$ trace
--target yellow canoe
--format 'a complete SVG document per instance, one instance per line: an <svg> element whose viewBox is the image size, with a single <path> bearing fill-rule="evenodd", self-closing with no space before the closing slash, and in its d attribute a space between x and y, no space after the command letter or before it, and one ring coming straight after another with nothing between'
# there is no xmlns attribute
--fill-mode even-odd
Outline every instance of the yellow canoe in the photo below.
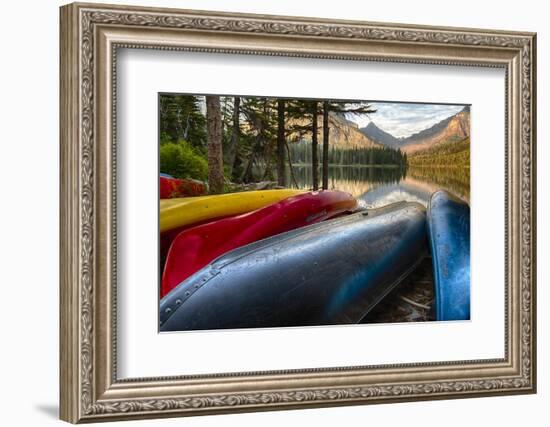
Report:
<svg viewBox="0 0 550 427"><path fill-rule="evenodd" d="M227 216L236 215L252 211L304 192L301 190L279 189L274 190L250 191L217 195L194 197L166 199L160 199L160 231L163 232L179 227L187 225L215 219Z"/></svg>

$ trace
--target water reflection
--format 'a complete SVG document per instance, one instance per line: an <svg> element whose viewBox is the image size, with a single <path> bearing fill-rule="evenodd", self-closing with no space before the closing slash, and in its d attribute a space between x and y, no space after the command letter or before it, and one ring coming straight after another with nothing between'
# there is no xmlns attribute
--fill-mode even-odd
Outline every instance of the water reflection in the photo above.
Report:
<svg viewBox="0 0 550 427"><path fill-rule="evenodd" d="M350 193L365 207L377 207L399 201L416 201L426 206L431 194L438 189L444 189L452 193L469 203L470 193L470 174L468 168L428 168L410 167L406 169L394 167L364 167L334 166L329 168L329 189L336 189ZM311 188L312 179L310 166L293 166L294 177L299 188L306 189ZM288 183L293 181L290 175Z"/></svg>

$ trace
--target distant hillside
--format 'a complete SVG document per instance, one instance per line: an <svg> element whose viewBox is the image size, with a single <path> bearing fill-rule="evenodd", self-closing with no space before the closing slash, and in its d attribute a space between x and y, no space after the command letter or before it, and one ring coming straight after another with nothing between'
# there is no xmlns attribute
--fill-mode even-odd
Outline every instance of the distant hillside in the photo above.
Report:
<svg viewBox="0 0 550 427"><path fill-rule="evenodd" d="M361 129L361 132L374 141L392 148L398 148L404 151L408 154L426 150L438 145L462 141L470 136L470 109L467 105L461 111L454 115L442 120L434 125L417 133L405 138L397 138L379 128L372 122L366 127Z"/></svg>
<svg viewBox="0 0 550 427"><path fill-rule="evenodd" d="M346 119L339 114L330 113L329 118L329 139L331 148L341 149L364 148L381 148L384 146L376 142L360 131L357 125L353 122ZM306 132L302 135L295 134L290 136L291 140L307 142L311 142L311 136L310 132ZM322 116L318 117L318 138L319 144L322 144L323 126ZM305 119L295 120L287 125L289 128L292 124L309 125L310 119Z"/></svg>
<svg viewBox="0 0 550 427"><path fill-rule="evenodd" d="M447 166L470 167L470 139L469 137L457 142L450 141L436 145L424 150L408 154L408 164L411 166Z"/></svg>

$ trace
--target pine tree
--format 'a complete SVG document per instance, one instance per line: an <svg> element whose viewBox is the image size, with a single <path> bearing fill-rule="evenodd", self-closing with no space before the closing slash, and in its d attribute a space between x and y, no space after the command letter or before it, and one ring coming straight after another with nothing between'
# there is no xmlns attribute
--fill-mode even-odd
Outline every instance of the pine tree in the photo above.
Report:
<svg viewBox="0 0 550 427"><path fill-rule="evenodd" d="M187 141L195 147L205 151L206 145L206 122L205 117L201 109L201 105L204 101L203 97L185 95L161 94L159 98L160 130L161 142L172 142L176 143L183 139Z"/></svg>
<svg viewBox="0 0 550 427"><path fill-rule="evenodd" d="M207 140L208 138L208 177L209 189L211 194L219 194L223 192L224 186L223 156L222 147L222 125L220 96L206 96Z"/></svg>

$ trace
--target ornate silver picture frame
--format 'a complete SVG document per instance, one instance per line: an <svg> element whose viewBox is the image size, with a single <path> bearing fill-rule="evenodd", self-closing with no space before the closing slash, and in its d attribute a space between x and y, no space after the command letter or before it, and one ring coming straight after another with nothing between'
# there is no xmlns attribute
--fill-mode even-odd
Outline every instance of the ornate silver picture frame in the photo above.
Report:
<svg viewBox="0 0 550 427"><path fill-rule="evenodd" d="M530 33L346 21L75 3L61 7L60 120L61 151L60 258L60 417L72 423L267 410L484 396L536 392L536 145L536 34ZM167 377L121 379L117 376L116 211L116 61L119 48L315 58L321 61L331 59L502 68L506 76L502 95L505 99L505 208L505 255L504 357L498 359L299 369Z"/></svg>

